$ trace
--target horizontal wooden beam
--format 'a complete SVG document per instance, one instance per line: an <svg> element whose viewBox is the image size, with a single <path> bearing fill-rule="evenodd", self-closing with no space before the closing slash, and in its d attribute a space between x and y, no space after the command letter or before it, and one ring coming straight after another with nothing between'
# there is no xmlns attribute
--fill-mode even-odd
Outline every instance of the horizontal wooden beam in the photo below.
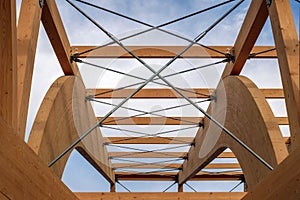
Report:
<svg viewBox="0 0 300 200"><path fill-rule="evenodd" d="M141 58L172 58L180 52L186 46L127 46L128 49L132 51ZM131 58L133 57L126 52L121 47L117 46L106 46L90 52L86 53L80 55L79 58ZM180 58L222 58L226 57L222 54L199 46L193 46L186 52ZM278 58L275 50L256 55L254 58ZM255 46L252 50L251 54L254 54L260 52L266 51L274 48L274 46ZM72 46L72 52L83 52L95 48L95 46ZM227 53L227 49L232 49L232 46L210 46L208 47L223 53Z"/></svg>
<svg viewBox="0 0 300 200"><path fill-rule="evenodd" d="M143 174L133 174L130 172L116 172L116 176L118 180L127 181L142 181L140 180L147 181L174 181L178 178L177 177L178 174L173 172L155 173L151 174L147 173ZM200 172L190 179L192 181L227 181L242 180L244 177L242 172L234 172L214 173Z"/></svg>
<svg viewBox="0 0 300 200"><path fill-rule="evenodd" d="M188 125L197 124L202 121L203 117L182 117L172 116L171 118L161 117L134 117L125 119L125 117L108 117L103 123L103 124L108 125ZM98 117L98 120L102 118L103 117Z"/></svg>
<svg viewBox="0 0 300 200"><path fill-rule="evenodd" d="M165 152L165 154L163 154L152 152L144 153L146 152L109 152L109 156L112 157L132 158L183 158L187 156L187 153L185 152ZM223 152L217 157L220 158L235 158L235 155L231 152Z"/></svg>
<svg viewBox="0 0 300 200"><path fill-rule="evenodd" d="M129 192L131 193L125 192L112 192L114 193L106 192L101 192L95 193L97 192L91 193L85 192L83 193L75 193L76 196L81 200L94 200L98 199L105 200L113 200L111 199L117 200L115 199L122 200L134 200L138 199L143 200L149 199L154 200L168 200L172 199L183 200L189 199L190 200L206 200L210 199L219 200L239 200L244 197L247 193L243 192L208 192L190 193L192 192L178 192L180 193L168 192L163 193L161 192Z"/></svg>
<svg viewBox="0 0 300 200"><path fill-rule="evenodd" d="M193 137L145 137L141 138L137 137L106 137L105 140L105 142L115 144L185 144L192 143L194 139Z"/></svg>
<svg viewBox="0 0 300 200"><path fill-rule="evenodd" d="M102 123L105 125L188 125L200 123L202 121L203 117L180 117L172 116L173 119L164 117L135 117L124 119L126 117L109 117ZM286 117L276 117L276 119L278 123L278 125L288 125L288 118ZM97 116L98 120L102 118L103 117L98 117Z"/></svg>
<svg viewBox="0 0 300 200"><path fill-rule="evenodd" d="M173 163L169 164L164 164L166 165L160 164L142 164L124 163L115 163L111 166L113 166L113 168L126 168L145 169L157 169L157 168L161 169L168 168L172 168L176 169L181 168L182 164ZM211 163L207 165L206 165L205 169L240 169L240 165L237 163Z"/></svg>
<svg viewBox="0 0 300 200"><path fill-rule="evenodd" d="M142 138L136 137L106 137L104 139L106 143L117 144L185 144L192 143L194 139L194 137L146 137ZM287 144L291 143L290 142L290 138L288 137L284 137L284 142Z"/></svg>
<svg viewBox="0 0 300 200"><path fill-rule="evenodd" d="M141 90L135 95L131 98L141 98L145 99L152 98L150 99L173 98L183 98L177 94L174 90L170 89L155 88L151 89L147 88L148 89L143 89ZM134 90L135 89L127 89L116 91L113 90L113 88L98 88L96 89L87 89L86 91L87 95L91 95L98 99L107 98L125 98L131 94ZM214 89L204 88L188 88L188 90L190 90L194 92L194 93L187 92L183 92L187 97L192 98L208 98L209 95L214 94ZM279 89L271 88L263 88L265 89L260 89L260 90L266 98L284 98L283 90L278 88ZM114 91L112 93L108 91Z"/></svg>

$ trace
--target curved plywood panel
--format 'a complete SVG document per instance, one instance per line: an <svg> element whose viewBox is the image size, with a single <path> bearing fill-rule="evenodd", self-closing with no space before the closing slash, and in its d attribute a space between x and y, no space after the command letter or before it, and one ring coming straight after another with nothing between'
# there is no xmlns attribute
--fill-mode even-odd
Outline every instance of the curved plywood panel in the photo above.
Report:
<svg viewBox="0 0 300 200"><path fill-rule="evenodd" d="M255 85L252 81L245 77L239 76L228 76L219 85L216 91L216 100L212 102L208 111L216 120L220 122L229 130L266 161L273 167L277 166L288 154L284 141L274 116L269 106L260 90ZM198 131L195 141L195 146L190 149L189 158L183 165L183 169L179 174L179 183L183 183L206 165L226 148L230 148L236 156L243 170L248 187L251 188L266 176L271 171L247 151L212 122L208 118L204 118L204 128Z"/></svg>
<svg viewBox="0 0 300 200"><path fill-rule="evenodd" d="M85 88L80 78L73 76L64 76L57 79L52 85L48 91L41 105L32 128L28 143L29 145L41 159L46 165L62 152L82 134L96 123L96 119L89 101L85 101ZM106 148L103 144L104 140L98 128L93 131L82 141L77 145L76 149L100 172L111 182L115 181L114 173L113 173ZM51 167L55 174L60 177L62 176L67 160L71 152L70 151Z"/></svg>

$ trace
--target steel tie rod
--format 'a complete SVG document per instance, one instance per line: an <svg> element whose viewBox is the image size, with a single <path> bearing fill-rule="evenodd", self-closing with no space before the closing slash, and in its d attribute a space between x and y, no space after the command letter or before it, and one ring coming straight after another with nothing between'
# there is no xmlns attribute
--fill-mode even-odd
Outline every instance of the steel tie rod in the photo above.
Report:
<svg viewBox="0 0 300 200"><path fill-rule="evenodd" d="M103 117L82 135L69 146L60 154L52 161L48 164L48 167L50 167L54 164L62 157L73 148L82 140L101 124L112 114L128 101L129 99L137 93L145 86L157 76L161 72L177 59L177 58L190 48L193 44L190 44L182 51L163 67L155 73L141 85L136 89L126 98L120 103ZM67 2L83 15L88 19L101 30L109 37L116 42L121 46L124 48L124 45L119 41L113 35L107 31L100 25L70 1L66 0ZM130 52L130 54L140 61L141 61L143 65L147 66L151 69L148 65L131 52L125 47L125 50ZM195 41L197 41L201 39L208 31L204 32L206 33L201 34L197 37Z"/></svg>
<svg viewBox="0 0 300 200"><path fill-rule="evenodd" d="M172 59L164 66L159 70L156 72L149 66L132 52L125 47L121 42L110 33L108 32L102 27L93 20L91 19L96 26L97 26L112 39L121 46L125 50L140 62L146 67L154 73L145 83L136 90L134 91L138 91L141 89L152 80L157 76L167 84L173 89L181 96L185 99L201 112L210 120L214 123L232 138L242 146L268 168L273 171L273 167L243 142L215 119L187 97L187 96L182 93L177 89L168 81L159 75L159 74L185 52L194 44L192 43L190 44ZM241 0L232 8L219 19L205 31L200 34L200 35L196 37L194 41L197 42L203 38L211 29L228 15L244 1L245 0ZM131 94L128 99L132 97L132 96L137 93L132 92L134 93L131 97Z"/></svg>
<svg viewBox="0 0 300 200"><path fill-rule="evenodd" d="M116 73L133 78L139 79L144 81L136 84L140 84L147 80L147 79L137 76L129 74L119 71L105 67L88 62L80 60L81 59L76 59L75 62L77 62L89 65L95 67L110 71ZM187 73L185 72L196 70L196 68L190 68L192 69L184 70L180 72L175 73L164 76L164 77L168 77L183 73ZM197 95L195 94L199 94L198 93L192 90L181 88L178 87L176 88L182 91L188 92ZM168 85L163 83L157 82L154 80L159 80L159 78L157 78L150 82L152 82L159 85L168 86ZM216 63L211 63L213 64L210 64L198 67L198 68L202 68L210 66L215 64ZM217 62L217 64L222 63L228 60L227 59ZM200 94L204 96L208 96L210 95ZM115 91L117 90L112 90ZM124 87L123 89L125 89Z"/></svg>
<svg viewBox="0 0 300 200"><path fill-rule="evenodd" d="M230 59L225 59L220 61L208 64L195 67L177 72L163 76L165 78L170 77L181 74L204 68L215 65L230 61L228 60ZM132 84L125 86L124 86L111 90L100 93L94 94L93 96L106 94L112 92L118 91L121 90L135 86L142 84L144 82L138 82L133 84ZM107 70L117 73L125 75L131 77L136 78L138 77L133 77L132 75L121 72L114 70L90 63L83 61L82 61L79 59L74 60L77 62L86 64L97 67ZM212 95L208 95L196 92L191 90L181 88L177 88L180 89L182 91L184 91L196 94L197 95L201 95L209 97ZM151 82L158 84L158 82L153 82L155 81L160 79L161 78L156 78ZM137 79L141 79L145 80L147 79L141 78L140 77ZM160 82L159 84L161 84Z"/></svg>
<svg viewBox="0 0 300 200"><path fill-rule="evenodd" d="M134 34L120 39L120 41L124 40L143 34L156 29L174 36L184 40L211 50L221 54L224 55L226 54L217 50L198 43L189 39L174 33L161 29L159 29L163 27L174 23L190 17L207 11L212 9L226 4L236 0L229 0L212 6L194 13L187 15L171 21L162 24L157 26L153 26L147 23L126 16L115 12L87 2L79 0L75 0L82 3L105 11L119 16L136 22L142 24L151 28ZM103 47L116 43L117 42L113 41L108 43L89 50L76 54L79 55L87 53Z"/></svg>
<svg viewBox="0 0 300 200"><path fill-rule="evenodd" d="M170 83L159 75L159 74L172 63L181 55L189 49L193 44L188 45L185 49L182 50L179 54L169 61L166 65L156 72L149 66L145 62L138 58L135 54L130 51L119 41L110 33L106 31L103 27L98 24L72 3L68 0L65 0L68 2L76 9L85 16L99 28L107 35L134 57L150 70L155 73L145 82L139 87L130 95L125 99L116 107L113 109L97 123L90 129L84 134L82 139L85 137L100 124L108 117L113 113L121 106L125 103L140 90L157 76L158 76L173 89L190 103L218 126L226 133L236 141L240 144L267 167L273 171L273 167L271 166L263 159L244 143L227 129L211 116L187 97L183 94ZM195 38L195 42L197 42L202 38L218 23L233 11L237 7L245 0L242 0L237 4L218 20L204 32ZM67 152L77 144L81 141L81 137L72 144L72 145L67 148L64 152L67 150ZM57 156L61 157L65 154Z"/></svg>

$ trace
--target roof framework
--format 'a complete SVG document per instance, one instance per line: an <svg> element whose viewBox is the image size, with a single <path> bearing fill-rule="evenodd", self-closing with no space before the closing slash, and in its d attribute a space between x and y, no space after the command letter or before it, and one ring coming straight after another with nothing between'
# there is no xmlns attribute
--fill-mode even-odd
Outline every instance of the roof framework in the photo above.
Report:
<svg viewBox="0 0 300 200"><path fill-rule="evenodd" d="M299 186L300 121L299 94L299 42L289 1L270 1L270 6L263 0L252 0L234 46L207 46L197 43L218 23L231 12L229 11L205 31L192 40L183 38L191 43L187 46L125 46L121 38L117 38L81 10L78 6L67 0L74 8L86 17L113 41L104 46L74 46L70 44L55 1L51 0L40 1L32 0L23 0L18 24L16 28L16 6L14 0L0 3L1 17L0 29L5 31L0 35L1 71L2 80L0 89L2 96L0 107L1 125L0 172L2 177L6 177L0 184L0 197L7 199L46 199L67 199L120 198L150 198L153 194L143 193L136 194L114 193L116 183L127 189L120 181L129 180L145 180L174 181L178 186L178 192L183 192L183 185L189 180L240 180L248 186L244 193L206 193L188 194L192 198L236 199L285 198L296 199ZM42 22L60 65L65 75L55 80L45 96L36 118L27 144L22 141L25 134L33 72L40 22ZM83 64L110 69L93 63L90 59L116 58L122 59L134 59L154 73L148 79L124 73L124 76L140 79L135 89L129 87L111 88L86 88L77 64ZM177 59L188 58L204 59L208 57L219 59L218 63L227 63L217 88L179 88L167 80L168 74L164 77L160 73ZM74 148L111 184L111 193L72 193L60 180L69 156ZM272 58L278 60L283 88L279 89L264 88L259 89L250 79L239 75L249 58ZM204 116L167 116L160 114L162 110L175 109L171 107L150 111L129 107L124 103L132 99L185 99L187 103L177 107L192 106ZM254 46L257 39L268 17L270 17L275 46ZM266 99L277 99L285 99L288 117L275 117ZM91 102L110 104L112 108L105 116L95 116ZM150 133L123 127L145 125L152 127L163 125L169 129ZM166 65L156 71L142 59L169 59ZM128 137L104 136L100 133L106 129L113 131L132 132ZM120 108L134 111L139 114L124 116L111 116ZM281 134L279 125L289 125L290 137L285 139ZM160 88L142 88L149 83L156 81ZM197 133L186 138L184 130L195 129ZM152 30L162 30L164 24L157 27L143 23ZM168 198L172 195L155 193L156 198ZM207 111L201 107L202 101L210 102ZM119 103L107 103L106 99L119 99ZM185 70L173 74L196 70L210 65ZM187 194L176 193L176 197L184 199ZM226 162L228 158L237 159L238 163ZM143 145L152 144L154 149L134 145ZM226 160L221 163L210 163L215 159ZM243 1L234 1L232 10ZM178 132L178 136L167 136L173 132ZM116 147L119 151L110 151ZM230 147L230 152L223 151ZM151 158L151 162L143 161Z"/></svg>

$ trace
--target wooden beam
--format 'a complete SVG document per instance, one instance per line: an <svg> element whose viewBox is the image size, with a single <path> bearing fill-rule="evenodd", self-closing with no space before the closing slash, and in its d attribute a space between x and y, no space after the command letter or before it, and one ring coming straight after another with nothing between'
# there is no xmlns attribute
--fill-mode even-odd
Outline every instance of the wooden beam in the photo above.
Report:
<svg viewBox="0 0 300 200"><path fill-rule="evenodd" d="M16 29L16 0L12 0L10 1L1 1L0 6L0 54L0 97L1 95L0 104L0 115L7 123L11 125L16 129L17 115L17 66Z"/></svg>
<svg viewBox="0 0 300 200"><path fill-rule="evenodd" d="M17 35L18 67L17 73L18 89L17 95L18 103L18 133L22 139L23 137L24 139L26 126L28 111L30 93L33 73L35 56L38 38L42 9L39 4L39 1L33 0L23 0L21 6L20 15L18 23Z"/></svg>
<svg viewBox="0 0 300 200"><path fill-rule="evenodd" d="M145 152L109 152L109 157L113 157L130 158L183 158L187 156L187 153L185 152L165 152L165 154L163 154L152 152L147 153Z"/></svg>
<svg viewBox="0 0 300 200"><path fill-rule="evenodd" d="M194 138L192 137L146 137L142 138L134 137L106 137L104 139L106 143L119 144L188 144L193 142Z"/></svg>
<svg viewBox="0 0 300 200"><path fill-rule="evenodd" d="M178 54L181 50L185 48L185 46L127 46L127 48L133 52L141 58L172 58ZM131 58L133 57L126 52L121 47L117 46L106 46L90 52L86 53L80 55L79 58ZM225 58L224 55L214 51L198 46L193 46L186 52L180 58ZM276 51L270 51L265 53L259 54L253 58L277 58ZM254 46L251 53L255 54L256 53L269 50L274 48L274 46ZM94 48L97 46L72 46L72 52L83 52ZM232 49L232 46L208 46L211 48L216 50L220 52L226 53L228 49Z"/></svg>
<svg viewBox="0 0 300 200"><path fill-rule="evenodd" d="M107 137L103 139L106 143L119 144L186 144L191 143L193 142L195 138L193 137L147 137L143 138L133 137ZM282 141L286 143L284 144L290 144L290 137L284 137Z"/></svg>
<svg viewBox="0 0 300 200"><path fill-rule="evenodd" d="M299 146L300 146L300 95L299 91L300 81L299 72L300 68L299 63L299 42L296 30L294 19L289 1L273 1L269 8L269 13L277 52L278 56L279 68L280 66L281 77L285 95L285 99L289 120L291 136L291 151Z"/></svg>
<svg viewBox="0 0 300 200"><path fill-rule="evenodd" d="M109 152L109 156L112 157L132 158L183 158L187 156L187 152L165 152L165 154L163 154L152 152L147 153L141 152ZM235 158L235 155L231 152L223 152L217 157L220 158Z"/></svg>
<svg viewBox="0 0 300 200"><path fill-rule="evenodd" d="M273 167L275 167L288 155L287 148L271 109L261 92L250 79L240 76L226 76L218 87L216 93L217 97L223 101L213 101L208 111L215 119L234 134L238 138L242 141ZM188 153L189 157L183 164L182 170L180 170L178 179L179 183L183 183L212 161L220 153L227 147L235 154L244 172L246 181L250 189L252 188L265 177L266 177L270 170L239 144L208 119L204 117L204 128L200 128L195 138L195 144Z"/></svg>
<svg viewBox="0 0 300 200"><path fill-rule="evenodd" d="M137 200L135 199L144 200L149 200L147 199L156 200L168 200L172 199L183 200L189 199L187 200L206 200L210 199L219 200L239 200L247 194L243 192L230 192L232 193L224 192L202 192L198 193L184 192L179 193L169 192L162 193L162 192L158 193L152 192L145 193L147 192L134 192L126 193L122 192L110 193L106 193L102 192L100 193L75 193L76 196L81 200L96 200L100 199L103 200L110 200L114 199L123 200Z"/></svg>
<svg viewBox="0 0 300 200"><path fill-rule="evenodd" d="M160 164L141 164L123 163L115 163L111 166L113 166L113 168L123 168L123 169L127 168L146 169L154 169L161 168L159 169L170 168L181 168L182 165L180 164L170 163L172 164L164 164L166 165ZM206 164L205 169L239 169L241 168L239 164L237 163L211 163L207 165Z"/></svg>
<svg viewBox="0 0 300 200"><path fill-rule="evenodd" d="M44 199L55 200L59 199L72 200L78 199L76 197L52 171L45 165L25 142L18 136L17 136L15 131L0 117L0 138L1 136L0 145L0 175L1 179L0 184L0 199L6 200L17 199Z"/></svg>
<svg viewBox="0 0 300 200"><path fill-rule="evenodd" d="M203 118L204 117L178 117L172 116L172 118L175 118L179 120L177 120L163 117L135 117L124 119L124 117L110 117L105 120L103 124L106 125L187 125L194 124L202 122ZM278 125L288 125L288 118L286 117L276 117L276 118ZM103 117L97 117L98 121L99 120Z"/></svg>
<svg viewBox="0 0 300 200"><path fill-rule="evenodd" d="M143 89L131 98L142 98L146 99L151 98L151 99L160 98L183 98L176 93L176 92L171 89L166 89L158 88L152 89L146 88L148 89ZM105 88L101 89L87 89L86 91L87 95L95 95L95 98L101 99L102 98L125 98L134 91L132 90L134 89L126 89L119 91L115 91L106 93L107 91L111 91L114 89L112 88ZM214 89L202 88L189 88L189 90L191 90L199 94L187 93L189 92L184 92L184 94L190 98L207 98L207 94L208 95L214 94ZM263 94L266 98L271 99L284 98L283 90L278 88L279 89L271 88L263 88L265 89L260 89ZM101 93L105 93L106 94L101 94ZM199 95L202 94L204 95Z"/></svg>
<svg viewBox="0 0 300 200"><path fill-rule="evenodd" d="M70 61L70 54L71 54L70 50L71 48L68 40L67 35L62 22L57 6L55 0L45 0L45 4L43 7L42 18L42 22L55 53L62 69L65 75L75 75L79 74L77 65L75 63L71 64Z"/></svg>
<svg viewBox="0 0 300 200"><path fill-rule="evenodd" d="M143 89L141 90L135 95L131 98L183 98L177 94L174 90L170 89L163 89L159 88L151 89L146 88L148 89ZM102 88L100 89L87 89L86 93L88 94L86 95L95 95L95 98L125 98L131 94L134 90L135 89L126 89L117 91L109 92L106 91L111 91L114 89L112 88ZM184 94L190 98L208 98L208 97L213 91L213 89L201 88L188 88L197 94L187 92L183 92ZM106 94L96 95L94 94L99 94L101 93L105 93Z"/></svg>
<svg viewBox="0 0 300 200"><path fill-rule="evenodd" d="M172 116L172 118L160 117L135 117L124 119L126 117L110 117L106 119L103 123L105 125L193 125L198 124L202 121L203 117L180 117ZM97 117L98 121L99 120L103 117Z"/></svg>
<svg viewBox="0 0 300 200"><path fill-rule="evenodd" d="M235 58L235 62L227 64L221 77L225 77L229 75L237 75L241 72L244 65L247 60L250 53L268 17L268 12L265 0L252 0L249 8L237 38L235 42L233 51Z"/></svg>
<svg viewBox="0 0 300 200"><path fill-rule="evenodd" d="M171 172L166 172L154 173L148 174L150 173L141 174L133 174L130 172L116 172L116 176L118 180L123 181L176 181L177 179L177 173ZM194 177L189 180L194 181L229 181L242 180L244 176L242 172L232 172L216 173L198 172Z"/></svg>
<svg viewBox="0 0 300 200"><path fill-rule="evenodd" d="M299 199L300 193L299 189L300 187L300 167L299 169L300 163L300 147L291 152L290 154L283 162L272 171L270 172L268 176L264 179L251 190L248 193L243 199L244 200L262 199L266 200L283 199L290 200Z"/></svg>

